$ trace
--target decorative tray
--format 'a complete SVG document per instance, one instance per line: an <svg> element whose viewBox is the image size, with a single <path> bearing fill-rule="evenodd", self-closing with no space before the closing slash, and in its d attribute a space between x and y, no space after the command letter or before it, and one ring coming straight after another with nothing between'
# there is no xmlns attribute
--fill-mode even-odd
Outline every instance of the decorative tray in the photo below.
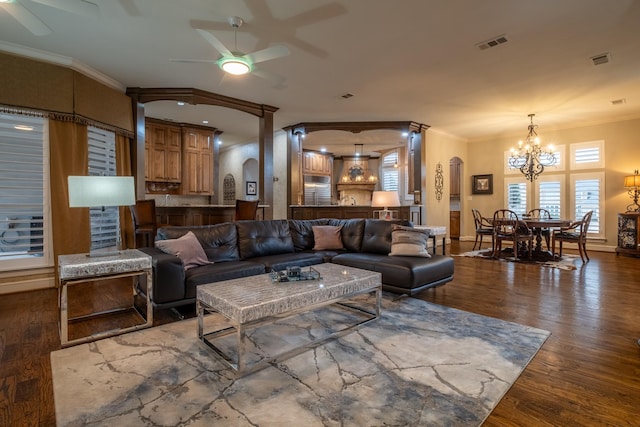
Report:
<svg viewBox="0 0 640 427"><path fill-rule="evenodd" d="M285 270L279 271L273 271L270 273L273 283L284 282L299 281L316 280L323 279L319 272L311 267L308 267L308 269L303 269L300 267L294 266L296 267L289 267Z"/></svg>

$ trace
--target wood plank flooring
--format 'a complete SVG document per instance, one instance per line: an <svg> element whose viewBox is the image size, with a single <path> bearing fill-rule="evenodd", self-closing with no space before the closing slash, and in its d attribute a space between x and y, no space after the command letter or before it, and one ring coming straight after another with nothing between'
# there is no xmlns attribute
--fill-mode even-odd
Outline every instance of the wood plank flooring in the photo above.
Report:
<svg viewBox="0 0 640 427"><path fill-rule="evenodd" d="M418 297L427 301L548 330L552 334L531 363L486 421L484 426L605 426L640 425L640 348L636 342L640 335L640 258L592 252L590 262L573 271L565 271L529 265L462 257L455 257L455 279L445 286L424 292ZM0 426L55 426L55 419L49 353L59 348L57 293L56 289L0 296ZM453 242L448 252L460 253L471 249L471 244ZM163 323L176 318L169 312L156 312L155 323Z"/></svg>

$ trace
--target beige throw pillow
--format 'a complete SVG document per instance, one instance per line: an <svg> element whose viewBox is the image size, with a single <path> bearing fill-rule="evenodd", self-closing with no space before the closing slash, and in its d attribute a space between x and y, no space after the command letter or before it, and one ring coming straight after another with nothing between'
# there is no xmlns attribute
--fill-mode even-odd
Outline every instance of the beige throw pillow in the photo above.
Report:
<svg viewBox="0 0 640 427"><path fill-rule="evenodd" d="M155 246L166 253L178 256L183 262L185 270L201 265L212 264L214 262L209 261L199 241L191 230L184 235L177 239L159 240L155 242Z"/></svg>
<svg viewBox="0 0 640 427"><path fill-rule="evenodd" d="M314 245L313 250L339 250L344 249L341 237L341 232L342 226L334 226L324 225L322 226L312 226L314 237Z"/></svg>
<svg viewBox="0 0 640 427"><path fill-rule="evenodd" d="M427 244L429 236L427 231L399 225L393 225L392 230L392 239L390 256L402 256L431 257L427 249Z"/></svg>

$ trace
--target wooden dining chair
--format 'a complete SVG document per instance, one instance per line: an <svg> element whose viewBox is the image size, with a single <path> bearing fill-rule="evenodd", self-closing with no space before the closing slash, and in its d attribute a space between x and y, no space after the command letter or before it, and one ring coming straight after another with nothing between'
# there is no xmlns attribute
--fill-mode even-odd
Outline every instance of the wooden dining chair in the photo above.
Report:
<svg viewBox="0 0 640 427"><path fill-rule="evenodd" d="M494 246L493 229L493 225L491 221L487 218L483 217L479 210L475 209L472 209L472 212L474 219L476 234L474 245L472 250L475 250L477 244L479 239L479 244L478 249L481 250L482 242L484 236L491 236L491 248L493 253Z"/></svg>
<svg viewBox="0 0 640 427"><path fill-rule="evenodd" d="M552 252L555 258L556 256L556 241L559 241L559 251L557 257L562 258L562 246L563 242L569 242L577 244L580 256L583 263L587 262L590 260L587 253L586 247L587 235L593 212L594 211L589 211L583 216L582 220L571 223L568 227L564 227L554 232L552 236Z"/></svg>
<svg viewBox="0 0 640 427"><path fill-rule="evenodd" d="M154 199L150 199L148 200L137 200L135 204L129 207L131 212L134 230L135 242L136 248L147 247L153 247L157 230L157 224Z"/></svg>
<svg viewBox="0 0 640 427"><path fill-rule="evenodd" d="M533 219L551 219L551 214L547 209L541 208L537 208L535 209L531 209L528 213L529 217ZM546 246L547 246L547 250L551 250L550 240L551 238L551 229L547 227L543 227L540 231L540 235L545 238Z"/></svg>
<svg viewBox="0 0 640 427"><path fill-rule="evenodd" d="M244 220L255 220L256 218L257 210L259 202L258 200L253 201L241 200L236 200L235 215L235 221Z"/></svg>
<svg viewBox="0 0 640 427"><path fill-rule="evenodd" d="M533 234L531 230L524 221L519 220L517 213L507 209L501 209L494 212L493 222L494 240L494 249L493 256L497 258L502 250L502 243L504 240L513 242L514 257L518 259L518 247L523 242L527 243L528 257L531 259L533 243Z"/></svg>

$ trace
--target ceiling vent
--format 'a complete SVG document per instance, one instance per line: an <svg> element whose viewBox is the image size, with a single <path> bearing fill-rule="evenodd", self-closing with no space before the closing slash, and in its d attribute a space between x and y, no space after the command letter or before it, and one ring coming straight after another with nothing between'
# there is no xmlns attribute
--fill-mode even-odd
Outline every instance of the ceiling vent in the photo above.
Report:
<svg viewBox="0 0 640 427"><path fill-rule="evenodd" d="M499 36L498 36L475 45L481 50L485 50L492 47L498 46L498 45L506 43L508 40L504 34Z"/></svg>
<svg viewBox="0 0 640 427"><path fill-rule="evenodd" d="M603 54L597 55L590 58L594 66L605 64L610 62L611 58L609 53L605 53Z"/></svg>
<svg viewBox="0 0 640 427"><path fill-rule="evenodd" d="M619 105L624 104L626 103L626 99L622 98L623 99L612 100L611 103L613 105Z"/></svg>
<svg viewBox="0 0 640 427"><path fill-rule="evenodd" d="M346 99L348 99L354 96L354 95L350 93L346 93L342 95L341 94L341 98Z"/></svg>

